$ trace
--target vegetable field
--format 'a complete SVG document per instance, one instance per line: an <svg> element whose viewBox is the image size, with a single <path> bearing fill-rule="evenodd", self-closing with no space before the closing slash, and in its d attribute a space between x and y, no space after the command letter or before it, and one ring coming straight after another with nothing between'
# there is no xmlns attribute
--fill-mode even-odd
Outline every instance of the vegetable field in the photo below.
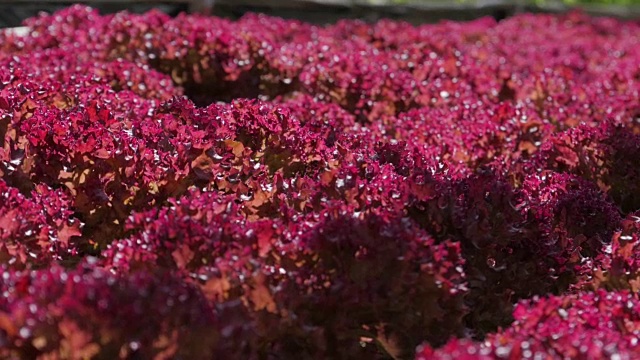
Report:
<svg viewBox="0 0 640 360"><path fill-rule="evenodd" d="M321 26L253 14L236 21L193 15L167 16L161 13L101 15L87 7L77 6L27 20L28 35L0 31L0 357L8 359L561 359L635 359L640 352L640 23L588 16L578 12L556 15L518 15L499 22L487 18L465 23L447 22L417 26L386 20L371 24L352 20Z"/></svg>

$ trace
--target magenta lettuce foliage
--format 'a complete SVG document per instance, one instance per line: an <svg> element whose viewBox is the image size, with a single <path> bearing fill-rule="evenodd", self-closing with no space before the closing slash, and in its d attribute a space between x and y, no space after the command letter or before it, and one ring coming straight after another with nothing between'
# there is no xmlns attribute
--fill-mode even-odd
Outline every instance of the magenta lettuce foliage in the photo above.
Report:
<svg viewBox="0 0 640 360"><path fill-rule="evenodd" d="M252 14L235 21L195 15L167 16L161 13L101 15L89 7L76 6L27 20L28 36L0 31L0 358L378 359L638 358L638 295L640 284L640 24L573 13L559 15L523 14L498 22L491 19L414 26L386 19L373 24L350 19L322 26Z"/></svg>

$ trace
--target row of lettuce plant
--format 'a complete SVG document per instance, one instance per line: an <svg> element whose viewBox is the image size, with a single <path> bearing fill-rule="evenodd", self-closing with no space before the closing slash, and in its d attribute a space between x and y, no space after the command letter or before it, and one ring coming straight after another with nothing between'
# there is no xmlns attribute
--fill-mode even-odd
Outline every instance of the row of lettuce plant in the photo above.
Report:
<svg viewBox="0 0 640 360"><path fill-rule="evenodd" d="M0 32L0 356L8 358L140 358L352 359L635 358L639 355L640 222L640 24L573 13L561 15L523 14L498 22L491 19L414 26L385 19L371 25L354 19L323 26L250 14L237 21L194 15L169 17L161 13L101 15L89 7L76 6L27 20L28 36Z"/></svg>

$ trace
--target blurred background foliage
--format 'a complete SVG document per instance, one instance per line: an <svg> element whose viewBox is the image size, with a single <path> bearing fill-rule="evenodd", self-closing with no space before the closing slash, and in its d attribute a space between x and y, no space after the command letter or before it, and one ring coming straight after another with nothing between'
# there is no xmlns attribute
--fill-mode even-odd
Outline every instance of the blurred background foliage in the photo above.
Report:
<svg viewBox="0 0 640 360"><path fill-rule="evenodd" d="M640 4L640 0L563 0L564 3L569 5L588 4L601 4L622 5L629 5ZM545 0L538 0L537 3L545 3Z"/></svg>
<svg viewBox="0 0 640 360"><path fill-rule="evenodd" d="M586 4L620 5L640 5L640 0L533 0L529 1L525 0L508 0L503 3L533 3L537 5L548 5L561 4L571 6ZM370 3L410 4L411 3L416 4L421 3L425 4L432 3L449 3L454 2L462 4L469 3L483 3L487 1L469 0L369 0ZM495 1L488 1L490 2L497 2Z"/></svg>
<svg viewBox="0 0 640 360"><path fill-rule="evenodd" d="M577 7L592 15L614 16L619 18L636 19L640 18L640 0L83 0L0 0L0 28L20 26L22 20L37 15L40 11L53 12L78 2L97 8L103 14L125 10L135 13L141 13L156 8L172 16L184 11L214 15L236 19L249 12L258 12L285 18L293 18L318 24L331 23L344 18L355 18L373 21L383 18L407 21L416 24L434 22L444 19L463 21L490 15L499 20L520 12L562 12Z"/></svg>

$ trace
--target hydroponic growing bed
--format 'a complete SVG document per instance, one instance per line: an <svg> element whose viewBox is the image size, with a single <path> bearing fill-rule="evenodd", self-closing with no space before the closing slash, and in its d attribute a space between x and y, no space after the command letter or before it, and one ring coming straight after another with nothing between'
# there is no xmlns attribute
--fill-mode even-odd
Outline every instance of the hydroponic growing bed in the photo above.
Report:
<svg viewBox="0 0 640 360"><path fill-rule="evenodd" d="M640 26L636 23L582 15L520 15L498 23L490 19L415 27L402 23L345 21L323 27L252 14L236 22L185 14L173 19L158 12L101 16L89 8L78 6L26 21L30 33L24 36L5 31L0 36L0 188L0 358L194 359L454 359L535 358L628 359L640 357L640 75Z"/></svg>

